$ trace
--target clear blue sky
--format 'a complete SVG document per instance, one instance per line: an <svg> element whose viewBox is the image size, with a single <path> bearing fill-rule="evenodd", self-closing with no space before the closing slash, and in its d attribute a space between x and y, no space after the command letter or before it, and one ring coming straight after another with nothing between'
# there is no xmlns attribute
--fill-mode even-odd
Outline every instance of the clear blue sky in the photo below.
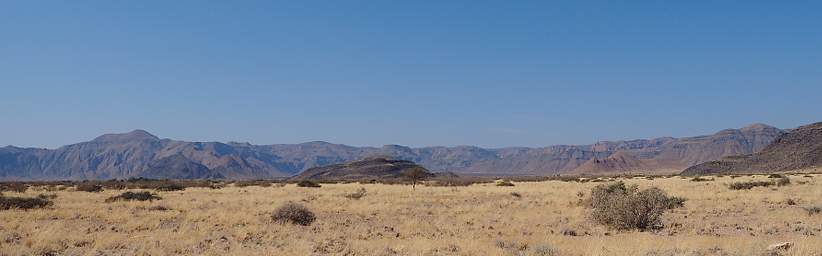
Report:
<svg viewBox="0 0 822 256"><path fill-rule="evenodd" d="M591 143L600 140L699 135L758 122L785 128L822 120L822 5L817 1L222 1L34 1L0 1L0 145L51 147L88 140L102 133L145 129L163 138L202 141L246 141L257 144L294 143L317 140L356 145L476 145L490 147Z"/></svg>

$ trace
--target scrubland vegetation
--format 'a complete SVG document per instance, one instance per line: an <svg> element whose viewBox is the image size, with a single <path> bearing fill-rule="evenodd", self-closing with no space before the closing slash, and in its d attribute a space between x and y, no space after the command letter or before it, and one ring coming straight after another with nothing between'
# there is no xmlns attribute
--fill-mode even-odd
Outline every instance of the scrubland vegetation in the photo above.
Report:
<svg viewBox="0 0 822 256"><path fill-rule="evenodd" d="M216 181L161 181L143 180L72 183L0 183L0 255L822 255L822 176L812 175L752 176L705 176L697 180L682 177L556 178L511 178L497 182L493 179L474 178L463 180L456 178L425 182L414 190L410 185L358 183L336 184L289 184L271 181L224 182Z"/></svg>

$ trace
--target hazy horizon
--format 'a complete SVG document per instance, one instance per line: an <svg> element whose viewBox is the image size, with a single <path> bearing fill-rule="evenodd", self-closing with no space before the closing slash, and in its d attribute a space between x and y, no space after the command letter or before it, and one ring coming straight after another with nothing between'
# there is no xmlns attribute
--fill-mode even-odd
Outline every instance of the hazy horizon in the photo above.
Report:
<svg viewBox="0 0 822 256"><path fill-rule="evenodd" d="M411 147L469 145L491 148L516 146L535 147L563 144L589 144L597 141L696 136L759 122L785 129L822 120L821 102L822 62L819 3L728 3L670 2L600 3L523 1L501 3L462 1L429 3L347 2L278 2L208 3L196 1L84 2L49 3L25 1L0 2L0 87L1 145L51 148L92 139L100 134L144 129L160 137L191 141L236 141L257 144L286 144L320 141L357 146L406 145Z"/></svg>

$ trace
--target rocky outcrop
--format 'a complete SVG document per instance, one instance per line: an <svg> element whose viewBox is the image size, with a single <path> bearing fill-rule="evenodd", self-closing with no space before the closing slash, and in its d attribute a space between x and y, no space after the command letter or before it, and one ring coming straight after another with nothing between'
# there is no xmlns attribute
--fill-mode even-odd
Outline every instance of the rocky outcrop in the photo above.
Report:
<svg viewBox="0 0 822 256"><path fill-rule="evenodd" d="M684 175L694 175L740 173L762 173L783 172L811 168L822 167L822 123L815 123L794 129L778 138L759 152L753 154L730 157L717 161L712 161L692 166L681 173Z"/></svg>
<svg viewBox="0 0 822 256"><path fill-rule="evenodd" d="M354 161L341 164L337 164L321 167L317 167L309 169L292 178L295 180L310 180L321 181L325 180L338 181L358 181L381 180L391 180L402 179L406 171L416 169L420 171L419 178L430 177L435 176L423 167L418 165L413 162L405 160L395 160L384 158L370 158L364 160Z"/></svg>

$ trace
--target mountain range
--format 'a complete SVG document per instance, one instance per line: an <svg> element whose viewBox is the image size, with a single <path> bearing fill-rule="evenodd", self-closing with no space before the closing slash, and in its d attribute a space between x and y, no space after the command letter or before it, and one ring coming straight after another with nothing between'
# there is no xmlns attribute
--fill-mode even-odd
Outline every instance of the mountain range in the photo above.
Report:
<svg viewBox="0 0 822 256"><path fill-rule="evenodd" d="M711 135L680 138L670 137L621 141L604 141L588 145L559 145L537 148L515 147L491 149L470 146L413 148L397 145L388 145L381 147L359 147L323 142L312 142L297 144L254 145L247 143L193 142L162 139L142 130L119 134L106 134L89 141L60 147L56 149L24 148L9 146L0 148L0 180L58 180L118 179L135 177L185 179L258 179L293 176L312 168L379 156L415 162L434 172L451 172L462 175L504 175L615 174L629 172L662 173L675 173L693 165L721 159L728 156L753 154L760 151L787 131L763 124L754 124L738 129L726 129Z"/></svg>
<svg viewBox="0 0 822 256"><path fill-rule="evenodd" d="M682 175L730 174L735 173L766 173L792 171L822 167L822 122L799 127L780 137L762 150L752 154L726 157L717 161L710 161L693 166L683 171Z"/></svg>

